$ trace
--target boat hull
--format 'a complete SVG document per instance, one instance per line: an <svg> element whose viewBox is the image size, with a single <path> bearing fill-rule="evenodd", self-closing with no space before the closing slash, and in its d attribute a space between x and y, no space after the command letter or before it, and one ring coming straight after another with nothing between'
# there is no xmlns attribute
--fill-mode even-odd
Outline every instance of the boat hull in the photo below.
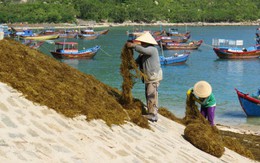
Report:
<svg viewBox="0 0 260 163"><path fill-rule="evenodd" d="M163 65L175 65L184 64L187 60L189 56L189 54L182 54L184 55L180 55L175 57L176 56L166 57L160 56L160 64Z"/></svg>
<svg viewBox="0 0 260 163"><path fill-rule="evenodd" d="M83 51L76 53L70 52L72 53L64 53L56 51L51 51L52 56L58 59L82 59L80 58L88 59L92 59L96 54L99 51L100 47L101 46L95 46L95 47L87 49L84 51Z"/></svg>
<svg viewBox="0 0 260 163"><path fill-rule="evenodd" d="M168 50L197 50L199 48L203 41L202 40L192 43L164 43L162 44L163 48L163 49Z"/></svg>
<svg viewBox="0 0 260 163"><path fill-rule="evenodd" d="M227 50L219 48L213 48L214 51L219 58L224 59L245 59L258 58L260 55L260 50L249 51L245 52L231 52Z"/></svg>
<svg viewBox="0 0 260 163"><path fill-rule="evenodd" d="M82 39L88 40L92 40L97 39L99 35L94 34L96 35L91 35L79 34L78 37Z"/></svg>
<svg viewBox="0 0 260 163"><path fill-rule="evenodd" d="M240 104L243 110L248 117L259 117L260 115L260 100L257 99L250 96L251 95L245 94L241 92L236 89L235 89L237 93Z"/></svg>
<svg viewBox="0 0 260 163"><path fill-rule="evenodd" d="M30 40L40 40L38 41L47 40L53 40L59 38L59 34L55 34L53 35L47 35L33 36L29 36L23 37L23 39Z"/></svg>

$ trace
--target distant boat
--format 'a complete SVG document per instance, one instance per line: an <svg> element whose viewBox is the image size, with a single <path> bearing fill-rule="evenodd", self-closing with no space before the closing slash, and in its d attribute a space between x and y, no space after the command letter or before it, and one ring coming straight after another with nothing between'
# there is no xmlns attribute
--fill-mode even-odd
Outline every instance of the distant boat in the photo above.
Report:
<svg viewBox="0 0 260 163"><path fill-rule="evenodd" d="M160 64L163 65L175 65L184 64L187 60L189 56L189 53L185 53L181 54L176 54L172 56L168 57L160 56Z"/></svg>
<svg viewBox="0 0 260 163"><path fill-rule="evenodd" d="M78 37L82 39L88 40L92 40L96 39L101 35L106 35L109 31L109 29L107 29L100 31L95 32L93 28L87 28L89 29L81 30L80 34L78 34Z"/></svg>
<svg viewBox="0 0 260 163"><path fill-rule="evenodd" d="M35 36L35 32L34 34L33 31L30 29L25 28L23 29L16 29L12 27L11 28L12 31L10 35L12 37L19 37L17 36L21 37L34 36Z"/></svg>
<svg viewBox="0 0 260 163"><path fill-rule="evenodd" d="M224 59L244 59L259 58L260 54L260 45L256 45L245 48L243 46L243 40L235 40L217 39L213 39L212 43L214 47L213 46L213 50L219 58Z"/></svg>
<svg viewBox="0 0 260 163"><path fill-rule="evenodd" d="M93 40L98 38L100 36L97 34L78 34L78 37L82 39L89 40Z"/></svg>
<svg viewBox="0 0 260 163"><path fill-rule="evenodd" d="M179 37L167 36L158 36L154 39L158 42L161 41L163 43L184 43L188 41L190 37L190 35L186 36Z"/></svg>
<svg viewBox="0 0 260 163"><path fill-rule="evenodd" d="M59 33L59 35L60 33L59 38L76 38L78 35L79 34L77 30L60 30Z"/></svg>
<svg viewBox="0 0 260 163"><path fill-rule="evenodd" d="M93 40L97 38L98 38L98 37L100 34L95 33L93 29L91 28L83 30L79 33L81 34L78 34L78 37L82 39L89 40Z"/></svg>
<svg viewBox="0 0 260 163"><path fill-rule="evenodd" d="M59 38L59 34L51 34L49 35L42 35L28 36L22 36L23 39L32 40L53 40Z"/></svg>
<svg viewBox="0 0 260 163"><path fill-rule="evenodd" d="M0 31L4 32L4 37L9 37L11 33L11 31L9 31L9 29L8 25L4 24L0 24Z"/></svg>
<svg viewBox="0 0 260 163"><path fill-rule="evenodd" d="M26 40L22 43L27 46L28 46L33 49L37 49L42 45L44 44L44 41L40 41L30 40Z"/></svg>
<svg viewBox="0 0 260 163"><path fill-rule="evenodd" d="M185 36L190 35L190 31L188 31L184 33L180 33L177 28L171 28L165 33L169 36Z"/></svg>
<svg viewBox="0 0 260 163"><path fill-rule="evenodd" d="M162 30L158 31L152 31L151 33L154 37L163 36L167 36L166 31L165 30Z"/></svg>
<svg viewBox="0 0 260 163"><path fill-rule="evenodd" d="M259 117L260 115L260 99L259 99L252 97L248 94L243 93L240 91L236 89L235 89L238 96L239 101L242 108L245 113L248 117Z"/></svg>
<svg viewBox="0 0 260 163"><path fill-rule="evenodd" d="M165 43L162 43L162 45L163 49L168 50L195 50L199 48L203 41L204 40L200 40L198 41L194 41L187 43L177 43L173 42L167 43L169 42Z"/></svg>
<svg viewBox="0 0 260 163"><path fill-rule="evenodd" d="M60 59L70 59L77 58L77 59L81 58L85 58L90 59L94 57L99 50L101 48L98 45L91 48L84 49L80 50L78 50L78 43L76 42L56 42L55 45L55 50L50 52L53 56L53 57Z"/></svg>
<svg viewBox="0 0 260 163"><path fill-rule="evenodd" d="M106 35L109 31L109 29L105 29L105 30L94 32L100 35Z"/></svg>

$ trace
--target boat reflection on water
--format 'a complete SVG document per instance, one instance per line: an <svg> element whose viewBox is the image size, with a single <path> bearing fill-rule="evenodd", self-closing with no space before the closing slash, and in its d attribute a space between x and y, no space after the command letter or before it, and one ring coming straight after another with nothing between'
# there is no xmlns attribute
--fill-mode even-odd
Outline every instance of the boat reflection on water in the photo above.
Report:
<svg viewBox="0 0 260 163"><path fill-rule="evenodd" d="M60 59L61 62L65 63L70 66L74 68L78 69L79 61L78 59Z"/></svg>

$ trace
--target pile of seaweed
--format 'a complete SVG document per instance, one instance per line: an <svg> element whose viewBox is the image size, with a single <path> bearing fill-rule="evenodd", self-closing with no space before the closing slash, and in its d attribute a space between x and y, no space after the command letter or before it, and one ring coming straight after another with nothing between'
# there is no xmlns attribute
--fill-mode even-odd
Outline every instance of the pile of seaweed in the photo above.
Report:
<svg viewBox="0 0 260 163"><path fill-rule="evenodd" d="M121 92L104 84L91 75L85 74L38 51L30 48L16 41L9 39L0 40L0 81L8 84L17 90L23 93L26 98L41 105L47 106L68 117L74 117L80 115L86 115L86 119L89 121L93 119L102 119L110 126L114 124L118 125L123 124L127 121L133 122L140 126L149 128L147 120L141 117L140 110L142 103L136 99L132 109L125 109L121 102L122 96Z"/></svg>

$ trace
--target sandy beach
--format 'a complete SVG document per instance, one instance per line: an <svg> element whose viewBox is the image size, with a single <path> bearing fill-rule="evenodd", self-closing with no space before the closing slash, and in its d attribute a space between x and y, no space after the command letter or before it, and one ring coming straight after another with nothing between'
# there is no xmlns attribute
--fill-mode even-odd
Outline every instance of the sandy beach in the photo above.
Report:
<svg viewBox="0 0 260 163"><path fill-rule="evenodd" d="M20 29L24 28L35 29L54 28L57 29L82 29L90 27L96 28L103 27L107 28L108 27L128 26L135 26L139 27L144 26L174 26L172 27L179 26L258 26L260 25L260 21L248 22L220 22L216 23L202 22L181 23L174 23L160 22L160 21L152 23L146 23L142 22L140 23L132 22L116 23L106 22L100 23L93 21L91 21L77 20L77 24L63 23L56 24L52 23L34 24L20 23L12 24L8 24L9 27L13 27L16 29Z"/></svg>
<svg viewBox="0 0 260 163"><path fill-rule="evenodd" d="M44 106L40 106L24 98L23 95L4 83L0 83L0 91L1 95L0 102L0 113L1 117L0 126L1 130L0 149L0 162L6 162L10 163L15 162L69 162L85 163L88 162L133 162L137 163L146 162L185 162L189 163L198 162L215 162L213 163L227 162L244 163L257 162L244 157L226 148L224 155L220 158L215 157L200 150L195 147L183 138L183 134L185 127L164 117L160 116L158 123L150 123L152 130L144 129L130 123L120 126L115 126L109 127L101 120L86 121L84 115L73 119L67 118Z"/></svg>

